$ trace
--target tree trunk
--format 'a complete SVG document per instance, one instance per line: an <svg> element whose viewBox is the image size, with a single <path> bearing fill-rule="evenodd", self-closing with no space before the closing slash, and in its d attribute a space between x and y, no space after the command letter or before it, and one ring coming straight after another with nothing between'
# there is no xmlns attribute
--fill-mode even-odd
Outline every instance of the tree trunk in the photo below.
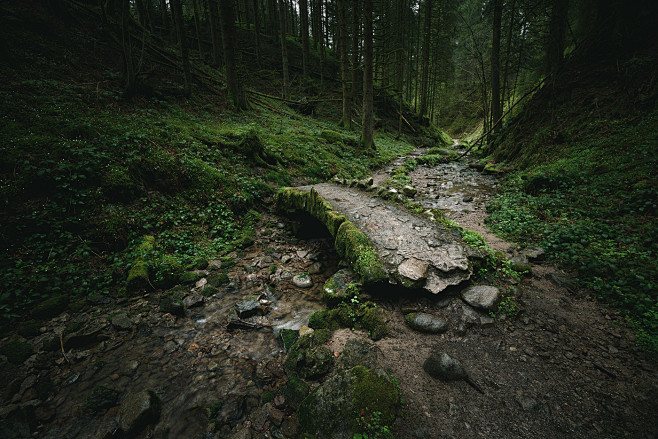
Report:
<svg viewBox="0 0 658 439"><path fill-rule="evenodd" d="M337 0L338 37L338 48L340 60L341 72L342 100L342 117L339 124L346 128L349 128L351 121L351 106L348 83L349 79L349 69L347 51L347 27L345 15L345 0Z"/></svg>
<svg viewBox="0 0 658 439"><path fill-rule="evenodd" d="M208 17L211 31L212 49L212 62L213 66L217 67L221 66L221 62L222 58L221 53L221 44L222 46L221 38L220 25L219 21L217 0L207 0L208 12Z"/></svg>
<svg viewBox="0 0 658 439"><path fill-rule="evenodd" d="M137 83L135 67L132 54L132 44L128 27L130 19L130 7L129 0L120 0L120 25L121 33L122 53L124 64L124 76L123 80L124 84L124 97L129 98L135 94L137 87Z"/></svg>
<svg viewBox="0 0 658 439"><path fill-rule="evenodd" d="M288 59L286 35L286 6L284 0L279 0L279 21L281 44L282 67L283 73L283 98L288 100L290 93L289 89L290 85L289 82Z"/></svg>
<svg viewBox="0 0 658 439"><path fill-rule="evenodd" d="M202 43L200 19L200 10L198 2L200 0L193 0L194 15L195 31L196 31L197 43L199 54L202 60L204 59L204 53Z"/></svg>
<svg viewBox="0 0 658 439"><path fill-rule="evenodd" d="M268 0L268 20L270 35L275 42L278 36L278 32L279 14L277 4L277 0Z"/></svg>
<svg viewBox="0 0 658 439"><path fill-rule="evenodd" d="M564 41L567 25L568 0L554 0L550 18L549 29L549 36L546 57L546 75L555 73L561 65L563 59L564 45Z"/></svg>
<svg viewBox="0 0 658 439"><path fill-rule="evenodd" d="M364 18L363 16L364 28L363 36L364 44L364 69L363 92L363 117L361 143L363 147L367 150L375 149L373 137L374 116L373 111L373 7L372 0L363 0L363 4Z"/></svg>
<svg viewBox="0 0 658 439"><path fill-rule="evenodd" d="M303 76L305 80L309 77L309 61L310 57L308 19L308 5L307 0L300 0L300 24L301 28L302 48L302 58Z"/></svg>
<svg viewBox="0 0 658 439"><path fill-rule="evenodd" d="M183 18L183 13L181 0L170 0L179 42L180 46L182 62L182 67L184 78L184 93L187 98L191 95L191 73L188 50L186 41Z"/></svg>
<svg viewBox="0 0 658 439"><path fill-rule="evenodd" d="M254 16L254 27L255 37L256 51L257 63L260 68L261 64L260 41L260 17L258 0L253 0Z"/></svg>
<svg viewBox="0 0 658 439"><path fill-rule="evenodd" d="M161 16L163 31L163 35L168 36L170 36L170 19L169 17L167 4L166 0L160 0L160 4Z"/></svg>
<svg viewBox="0 0 658 439"><path fill-rule="evenodd" d="M501 32L502 10L502 0L494 0L493 5L493 26L492 41L491 64L491 115L494 132L497 132L499 128L498 120L500 119L502 112L500 94L500 42Z"/></svg>
<svg viewBox="0 0 658 439"><path fill-rule="evenodd" d="M430 65L429 67L430 59L431 25L432 19L432 0L425 0L425 14L423 31L422 60L422 71L420 97L420 108L418 112L421 117L427 112L428 94L428 88Z"/></svg>
<svg viewBox="0 0 658 439"><path fill-rule="evenodd" d="M359 11L360 5L359 0L353 0L352 5L353 8L352 13L352 53L351 66L352 70L351 95L352 103L356 105L358 97L359 71L359 44L361 32L360 33L361 24Z"/></svg>
<svg viewBox="0 0 658 439"><path fill-rule="evenodd" d="M244 90L238 76L238 68L236 60L234 46L235 36L233 4L232 0L219 0L220 21L222 37L224 60L227 84L231 95L234 106L239 110L243 110L248 109L248 104Z"/></svg>

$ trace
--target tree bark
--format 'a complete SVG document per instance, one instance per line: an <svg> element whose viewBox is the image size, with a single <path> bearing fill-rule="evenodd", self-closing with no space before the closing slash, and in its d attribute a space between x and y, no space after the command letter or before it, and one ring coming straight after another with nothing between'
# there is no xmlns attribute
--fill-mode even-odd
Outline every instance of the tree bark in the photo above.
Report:
<svg viewBox="0 0 658 439"><path fill-rule="evenodd" d="M491 107L492 127L494 127L494 132L498 132L499 128L498 122L502 112L500 94L500 46L501 32L502 10L502 0L494 0L493 5L493 24L492 41L491 64Z"/></svg>
<svg viewBox="0 0 658 439"><path fill-rule="evenodd" d="M554 0L551 13L549 27L549 36L546 57L546 75L554 73L559 69L563 59L564 45L564 41L567 25L568 0Z"/></svg>
<svg viewBox="0 0 658 439"><path fill-rule="evenodd" d="M256 51L257 63L260 68L261 64L260 41L260 17L258 0L253 0L254 16L254 27L255 37Z"/></svg>
<svg viewBox="0 0 658 439"><path fill-rule="evenodd" d="M373 111L373 7L372 0L363 0L363 7L364 15L363 19L364 27L363 37L364 45L364 69L363 92L363 117L361 143L363 147L367 150L375 149L373 137L374 116Z"/></svg>
<svg viewBox="0 0 658 439"><path fill-rule="evenodd" d="M187 98L191 95L191 80L192 82L188 50L186 41L183 18L183 13L181 0L170 0L180 46L182 62L182 67L184 79L184 93Z"/></svg>
<svg viewBox="0 0 658 439"><path fill-rule="evenodd" d="M217 0L207 0L208 12L208 17L211 31L212 49L212 62L213 66L217 67L221 66L221 62L222 58L221 53L221 36Z"/></svg>
<svg viewBox="0 0 658 439"><path fill-rule="evenodd" d="M201 31L200 18L200 10L198 2L200 0L193 0L194 15L195 31L196 31L197 43L199 54L202 60L204 59L204 53L202 43Z"/></svg>
<svg viewBox="0 0 658 439"><path fill-rule="evenodd" d="M224 62L226 70L226 77L228 86L234 106L239 110L244 110L249 108L244 90L238 76L238 69L233 42L235 41L235 34L233 4L232 0L219 0L220 23L221 27L224 58Z"/></svg>
<svg viewBox="0 0 658 439"><path fill-rule="evenodd" d="M421 117L427 112L429 74L431 32L432 12L432 0L425 0L425 13L423 31L422 60L421 88L420 91L420 107L418 112Z"/></svg>
<svg viewBox="0 0 658 439"><path fill-rule="evenodd" d="M300 24L301 28L302 50L302 58L303 76L306 80L309 76L309 61L310 57L308 19L308 4L307 0L300 0Z"/></svg>
<svg viewBox="0 0 658 439"><path fill-rule="evenodd" d="M360 5L359 0L353 0L352 5L352 43L351 66L352 71L351 92L352 103L356 105L358 97L359 71L359 44L361 31L360 9L359 11Z"/></svg>
<svg viewBox="0 0 658 439"><path fill-rule="evenodd" d="M132 42L130 37L130 33L128 28L130 19L130 7L129 0L120 0L119 10L120 16L121 41L122 45L122 53L124 64L124 76L123 80L124 84L124 95L127 99L131 97L136 93L137 85L137 78L132 53Z"/></svg>
<svg viewBox="0 0 658 439"><path fill-rule="evenodd" d="M345 0L337 0L338 37L338 47L340 60L341 72L342 100L342 117L339 124L346 128L349 128L351 123L351 104L348 84L349 78L349 69L347 51L347 27L345 15Z"/></svg>
<svg viewBox="0 0 658 439"><path fill-rule="evenodd" d="M290 87L289 81L288 60L286 33L286 6L284 0L279 0L279 20L280 34L283 77L283 98L288 100L290 93L289 89Z"/></svg>

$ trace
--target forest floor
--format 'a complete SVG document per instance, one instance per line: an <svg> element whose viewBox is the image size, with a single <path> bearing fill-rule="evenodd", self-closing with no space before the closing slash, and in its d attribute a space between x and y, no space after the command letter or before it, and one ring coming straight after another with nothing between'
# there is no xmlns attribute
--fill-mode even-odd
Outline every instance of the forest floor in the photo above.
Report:
<svg viewBox="0 0 658 439"><path fill-rule="evenodd" d="M287 401L279 407L283 422L262 419L265 395L286 384L282 363L285 353L270 327L298 327L306 322L310 313L322 307L322 284L340 265L330 239L319 237L295 238L290 221L271 212L257 224L254 245L231 255L234 259L224 267L231 282L209 297L198 296L199 286L188 286L186 315L165 314L157 307L159 295L149 294L109 305L98 304L104 312L66 313L46 322L34 345L76 323L85 329L76 340L81 344L60 352L39 352L55 361L41 362L35 356L22 366L7 365L2 374L5 390L16 392L11 404L5 405L1 412L20 414L32 402L34 419L15 419L12 429L2 430L6 437L28 437L30 423L38 422L37 438L99 438L115 432L119 398L126 390L154 389L163 401L162 417L149 433L154 437L295 437L298 433L294 411ZM393 432L397 438L547 437L566 438L616 437L653 438L658 434L658 368L636 348L633 335L618 314L575 287L570 275L547 262L532 262L532 275L524 277L493 321L463 304L457 287L437 296L399 291L394 295L369 291L366 298L375 301L384 311L391 334L378 341L378 365L398 379L405 404ZM513 257L519 248L491 234L483 224L488 195L485 190L468 202L468 209L453 208L446 216L482 234L490 246ZM465 382L446 383L429 377L421 366L432 352L444 351L460 361L485 393L481 394ZM269 313L262 317L263 328L228 329L225 320L232 306L254 296L272 301ZM464 166L417 167L409 176L419 192L417 199L429 198L432 178L449 167L468 181L480 174ZM448 322L449 330L441 335L422 334L407 327L403 316L412 310L435 314ZM362 332L341 328L326 345L339 355L348 338L368 336ZM305 290L292 285L293 274L309 272L314 286ZM54 396L42 402L39 397L42 376L51 376ZM223 262L214 260L209 268L198 272L202 279L211 279Z"/></svg>

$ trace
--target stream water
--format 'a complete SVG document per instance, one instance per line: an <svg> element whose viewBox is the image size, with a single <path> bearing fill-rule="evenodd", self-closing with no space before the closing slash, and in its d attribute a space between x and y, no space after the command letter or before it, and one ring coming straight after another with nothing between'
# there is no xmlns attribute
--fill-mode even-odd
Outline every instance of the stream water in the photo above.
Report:
<svg viewBox="0 0 658 439"><path fill-rule="evenodd" d="M98 327L111 334L97 343L69 352L66 359L61 357L56 360L58 364L51 376L57 395L40 406L37 417L48 426L39 435L45 438L88 438L113 437L116 431L117 406L97 413L85 406L100 385L110 390L117 400L126 393L146 389L156 391L163 403L161 419L152 436L174 438L225 437L232 428L260 405L263 394L277 387L285 378L281 364L285 353L275 334L282 328L298 329L308 322L309 314L322 307L321 290L324 281L338 269L338 260L329 237L299 239L293 236L285 219L270 217L266 226L257 231L258 239L245 253L235 254L237 264L227 270L231 283L206 299L201 306L189 308L184 318L158 312L157 296L146 295L126 301L121 307L134 323L129 330L119 330L108 323L108 310L101 306L75 319L86 327ZM452 215L484 205L496 185L495 179L477 172L464 163L450 163L431 168L419 167L410 175L418 190L417 201L429 208L439 208ZM227 316L236 304L250 297L259 298L267 311L249 319L254 328L227 329ZM309 271L314 285L307 289L297 288L291 282L293 275ZM391 170L403 163L405 158L401 157L391 166L374 174L375 184L385 180ZM66 314L60 317L60 326L73 323ZM208 416L211 405L217 409L209 413L218 421L209 423ZM413 155L423 154L418 149Z"/></svg>

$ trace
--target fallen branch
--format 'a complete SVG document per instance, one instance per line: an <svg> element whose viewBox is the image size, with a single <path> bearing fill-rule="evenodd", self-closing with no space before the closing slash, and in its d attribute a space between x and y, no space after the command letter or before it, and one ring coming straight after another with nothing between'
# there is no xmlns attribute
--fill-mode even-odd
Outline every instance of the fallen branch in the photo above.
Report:
<svg viewBox="0 0 658 439"><path fill-rule="evenodd" d="M67 357L65 353L63 342L63 335L64 331L62 330L59 335L59 337L61 349L62 354L67 363L70 363L70 361Z"/></svg>

